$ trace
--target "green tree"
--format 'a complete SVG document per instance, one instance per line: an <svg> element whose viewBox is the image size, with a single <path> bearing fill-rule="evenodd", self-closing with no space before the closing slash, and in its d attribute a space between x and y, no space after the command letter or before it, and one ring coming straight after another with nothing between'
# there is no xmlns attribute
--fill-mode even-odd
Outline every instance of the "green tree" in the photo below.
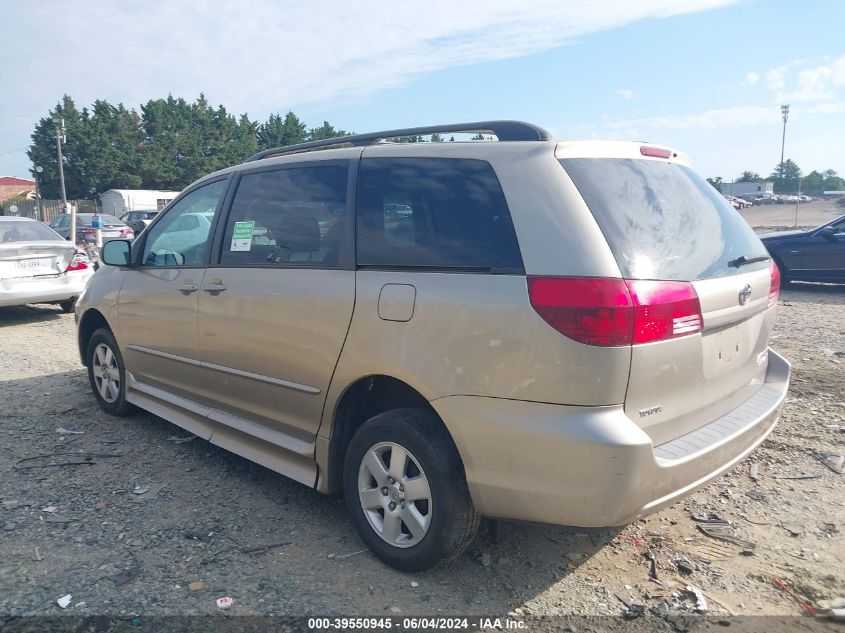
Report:
<svg viewBox="0 0 845 633"><path fill-rule="evenodd" d="M266 122L258 126L257 139L259 149L266 149L291 145L305 142L308 136L306 126L292 111L288 111L284 118L277 114L271 114Z"/></svg>
<svg viewBox="0 0 845 633"><path fill-rule="evenodd" d="M714 178L706 178L707 182L713 186L717 191L721 193L722 177L716 177Z"/></svg>
<svg viewBox="0 0 845 633"><path fill-rule="evenodd" d="M431 134L430 137L430 142L441 142L445 141L441 134L435 132L435 133Z"/></svg>
<svg viewBox="0 0 845 633"><path fill-rule="evenodd" d="M770 177L775 181L774 185L775 193L797 192L798 188L798 182L802 174L800 169L796 163L790 159L787 160L777 165Z"/></svg>
<svg viewBox="0 0 845 633"><path fill-rule="evenodd" d="M483 134L479 132L475 135L471 137L471 140L475 141L480 140L485 140L485 138Z"/></svg>
<svg viewBox="0 0 845 633"><path fill-rule="evenodd" d="M330 139L349 135L353 133L342 130L336 130L328 121L324 121L322 126L315 128L309 130L308 140L319 140Z"/></svg>
<svg viewBox="0 0 845 633"><path fill-rule="evenodd" d="M736 179L736 182L759 182L763 181L762 177L757 172L749 171L743 171L739 178Z"/></svg>

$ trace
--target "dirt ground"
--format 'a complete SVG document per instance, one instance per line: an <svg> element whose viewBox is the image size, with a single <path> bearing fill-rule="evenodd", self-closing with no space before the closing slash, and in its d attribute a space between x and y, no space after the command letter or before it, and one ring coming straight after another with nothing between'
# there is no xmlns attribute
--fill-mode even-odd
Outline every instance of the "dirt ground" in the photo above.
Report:
<svg viewBox="0 0 845 633"><path fill-rule="evenodd" d="M620 599L656 608L674 591L691 584L702 591L713 614L800 615L809 604L845 595L845 501L843 478L816 458L819 451L845 452L845 286L796 284L783 291L772 346L793 363L793 384L778 428L752 457L706 488L670 508L620 530L581 534L557 528L504 522L498 544L485 528L467 553L448 566L415 576L390 570L368 553L354 532L340 498L327 497L202 441L173 442L188 435L173 425L143 411L123 420L107 416L97 408L76 352L73 317L47 305L0 309L0 596L0 618L17 615L108 614L117 616L215 614L217 597L232 597L231 614L413 614L620 615L625 608ZM717 541L701 533L691 515L710 513L728 520L748 546ZM772 208L760 224L777 225L786 209ZM651 580L648 551L654 555L658 582ZM64 612L55 601L68 593L73 597ZM750 464L756 463L758 481L749 478Z"/></svg>

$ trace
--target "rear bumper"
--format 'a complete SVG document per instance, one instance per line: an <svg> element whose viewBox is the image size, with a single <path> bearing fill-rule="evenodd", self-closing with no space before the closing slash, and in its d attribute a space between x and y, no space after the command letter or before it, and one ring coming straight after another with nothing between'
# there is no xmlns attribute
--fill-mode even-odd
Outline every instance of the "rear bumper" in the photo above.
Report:
<svg viewBox="0 0 845 633"><path fill-rule="evenodd" d="M4 279L0 280L0 307L19 305L31 303L48 303L68 300L81 295L93 274L93 269L64 273L44 278L26 278Z"/></svg>
<svg viewBox="0 0 845 633"><path fill-rule="evenodd" d="M766 380L757 392L734 410L687 435L655 447L647 434L625 415L622 406L578 407L470 396L454 396L436 400L431 403L447 425L462 457L472 498L478 512L487 516L584 527L621 526L690 494L741 461L768 436L777 421L788 387L791 365L770 349Z"/></svg>

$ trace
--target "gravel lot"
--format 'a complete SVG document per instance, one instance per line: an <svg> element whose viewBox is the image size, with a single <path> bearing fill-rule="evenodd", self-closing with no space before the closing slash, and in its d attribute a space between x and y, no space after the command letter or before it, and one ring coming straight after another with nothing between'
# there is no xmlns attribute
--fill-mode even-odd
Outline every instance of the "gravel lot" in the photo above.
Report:
<svg viewBox="0 0 845 633"><path fill-rule="evenodd" d="M793 363L793 383L780 425L751 459L697 494L624 530L579 534L561 528L504 523L498 544L485 529L465 555L447 567L416 575L401 574L384 566L366 551L350 525L341 499L324 496L198 439L180 444L171 440L188 435L173 425L142 411L125 420L108 417L97 408L76 353L73 317L48 306L0 309L0 432L0 616L62 613L132 615L220 613L214 600L224 595L234 598L233 614L522 614L621 614L625 607L617 596L655 608L675 590L691 583L705 593L712 613L801 615L800 601L775 585L774 578L812 603L845 595L845 500L843 478L818 460L817 451L845 452L845 286L795 284L782 292L773 347ZM753 548L717 541L700 533L690 515L711 512L727 519ZM789 209L775 209L759 223L775 226ZM653 552L659 583L652 581L646 552ZM71 593L70 605L63 612L55 600ZM690 576L678 571L678 558L691 567ZM750 462L757 463L758 482L749 477Z"/></svg>

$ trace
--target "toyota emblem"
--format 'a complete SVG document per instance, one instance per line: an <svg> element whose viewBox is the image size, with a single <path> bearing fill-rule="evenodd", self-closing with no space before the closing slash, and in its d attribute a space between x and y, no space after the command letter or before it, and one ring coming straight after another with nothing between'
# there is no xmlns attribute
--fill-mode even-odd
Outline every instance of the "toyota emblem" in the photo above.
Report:
<svg viewBox="0 0 845 633"><path fill-rule="evenodd" d="M751 297L752 291L750 284L746 284L739 292L739 304L743 305L747 303Z"/></svg>

